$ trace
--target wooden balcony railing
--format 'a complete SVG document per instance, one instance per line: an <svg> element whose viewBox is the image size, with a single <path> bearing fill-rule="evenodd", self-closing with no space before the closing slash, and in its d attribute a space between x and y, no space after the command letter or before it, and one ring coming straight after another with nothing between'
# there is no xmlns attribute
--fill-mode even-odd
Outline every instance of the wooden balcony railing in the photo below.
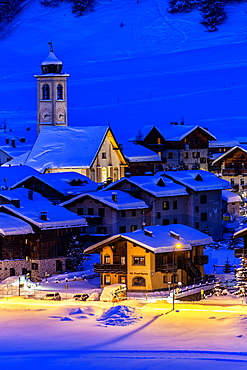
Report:
<svg viewBox="0 0 247 370"><path fill-rule="evenodd" d="M209 264L208 263L208 257L207 255L203 255L201 256L195 256L194 259L194 264L199 265Z"/></svg>
<svg viewBox="0 0 247 370"><path fill-rule="evenodd" d="M94 266L94 271L97 273L126 273L127 269L127 267L126 265L118 264L105 264L95 263Z"/></svg>
<svg viewBox="0 0 247 370"><path fill-rule="evenodd" d="M170 263L166 264L156 265L156 272L159 271L165 273L172 272L176 272L178 268L178 266L177 262L173 262L175 263Z"/></svg>

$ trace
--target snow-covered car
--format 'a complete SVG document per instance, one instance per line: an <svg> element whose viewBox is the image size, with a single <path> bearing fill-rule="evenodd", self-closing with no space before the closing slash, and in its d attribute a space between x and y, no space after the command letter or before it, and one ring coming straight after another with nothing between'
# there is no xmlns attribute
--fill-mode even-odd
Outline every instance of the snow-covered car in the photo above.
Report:
<svg viewBox="0 0 247 370"><path fill-rule="evenodd" d="M81 293L83 294L75 294L73 297L74 300L86 301L89 297L90 296L86 293Z"/></svg>
<svg viewBox="0 0 247 370"><path fill-rule="evenodd" d="M43 299L46 300L56 300L60 301L61 299L61 297L59 293L57 292L50 292L46 294Z"/></svg>

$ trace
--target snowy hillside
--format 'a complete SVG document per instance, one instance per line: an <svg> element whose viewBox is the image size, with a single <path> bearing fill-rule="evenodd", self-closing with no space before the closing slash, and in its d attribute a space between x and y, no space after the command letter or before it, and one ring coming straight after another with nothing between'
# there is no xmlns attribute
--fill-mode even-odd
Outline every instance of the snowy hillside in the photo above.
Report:
<svg viewBox="0 0 247 370"><path fill-rule="evenodd" d="M1 53L0 66L0 124L6 118L8 126L15 125L25 127L27 123L36 122L36 82L33 75L40 72L40 65L48 53L48 41L53 40L55 53L64 62L64 71L71 75L68 81L69 106L69 125L102 125L110 123L119 140L130 137L144 124L164 124L173 121L180 121L183 115L186 124L199 124L212 130L222 127L229 132L234 128L234 135L238 134L237 128L241 128L241 136L247 136L245 129L247 121L246 107L247 87L246 67L247 61L246 37L247 33L247 4L243 3L226 6L228 18L215 33L205 32L205 28L199 24L200 13L196 10L188 14L170 14L166 12L167 4L166 0L141 0L139 4L135 1L123 0L99 1L94 12L78 18L71 13L71 3L61 3L60 7L50 8L42 7L38 0L28 2L24 9L7 28L0 40ZM124 26L119 26L122 21Z"/></svg>

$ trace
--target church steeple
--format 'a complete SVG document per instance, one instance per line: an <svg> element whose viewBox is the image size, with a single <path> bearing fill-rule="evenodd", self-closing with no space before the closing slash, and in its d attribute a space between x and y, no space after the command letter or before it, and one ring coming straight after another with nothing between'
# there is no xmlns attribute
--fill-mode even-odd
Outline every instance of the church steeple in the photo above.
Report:
<svg viewBox="0 0 247 370"><path fill-rule="evenodd" d="M43 126L68 126L67 109L67 78L70 75L62 73L63 63L56 56L54 53L52 42L50 42L50 52L46 59L42 62L41 67L42 75L36 75L38 86L37 119L37 131L39 132Z"/></svg>

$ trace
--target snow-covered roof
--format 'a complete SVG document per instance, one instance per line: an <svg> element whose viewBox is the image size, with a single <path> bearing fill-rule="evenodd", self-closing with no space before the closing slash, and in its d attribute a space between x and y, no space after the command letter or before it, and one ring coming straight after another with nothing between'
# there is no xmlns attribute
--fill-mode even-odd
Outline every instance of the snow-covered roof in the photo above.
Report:
<svg viewBox="0 0 247 370"><path fill-rule="evenodd" d="M247 233L247 228L244 228L238 231L233 234L234 238L240 238L246 235Z"/></svg>
<svg viewBox="0 0 247 370"><path fill-rule="evenodd" d="M89 197L117 210L140 209L146 209L150 207L143 201L134 197L127 193L123 191L118 190L114 191L107 190L103 190L97 192L79 195L67 201L60 204L61 206L65 206L84 199L84 198Z"/></svg>
<svg viewBox="0 0 247 370"><path fill-rule="evenodd" d="M98 152L109 129L109 126L92 126L70 127L56 127L43 127L29 154L24 163L41 172L43 172L48 168L90 168Z"/></svg>
<svg viewBox="0 0 247 370"><path fill-rule="evenodd" d="M123 145L123 152L125 156L129 161L130 162L162 162L161 158L158 154L147 148L137 144L129 142Z"/></svg>
<svg viewBox="0 0 247 370"><path fill-rule="evenodd" d="M62 64L62 60L61 62L56 56L53 51L50 51L49 55L47 57L42 63L42 65L47 65L54 64L58 65Z"/></svg>
<svg viewBox="0 0 247 370"><path fill-rule="evenodd" d="M76 172L61 172L57 173L40 174L29 176L16 183L13 188L21 186L22 184L25 185L25 182L34 178L39 180L44 183L48 185L59 192L64 195L75 195L87 192L96 191L98 186L98 184L87 177L83 175ZM78 185L72 185L69 183L74 182L78 182Z"/></svg>
<svg viewBox="0 0 247 370"><path fill-rule="evenodd" d="M139 188L155 196L155 197L176 196L188 195L185 187L181 185L177 184L173 181L167 178L165 179L159 175L149 176L135 176L128 178L123 178L109 185L106 189L114 188L124 182L127 182L134 185Z"/></svg>
<svg viewBox="0 0 247 370"><path fill-rule="evenodd" d="M237 203L242 201L241 196L231 191L227 190L223 190L222 193L222 199L226 201L228 203Z"/></svg>
<svg viewBox="0 0 247 370"><path fill-rule="evenodd" d="M186 170L182 171L165 171L161 176L167 177L178 183L191 189L195 191L215 190L226 189L232 188L229 182L218 177L214 174L210 172L202 170Z"/></svg>
<svg viewBox="0 0 247 370"><path fill-rule="evenodd" d="M22 220L13 216L3 213L0 212L0 234L4 236L11 235L24 235L26 234L33 233L32 227L29 224Z"/></svg>
<svg viewBox="0 0 247 370"><path fill-rule="evenodd" d="M212 243L213 241L211 237L197 230L185 225L177 224L171 224L173 225L157 226L147 226L144 230L140 229L130 233L118 234L111 237L101 242L95 244L89 247L85 251L85 253L92 253L97 251L98 249L120 237L121 237L155 253L176 252L187 250L191 250L193 246L206 245Z"/></svg>
<svg viewBox="0 0 247 370"><path fill-rule="evenodd" d="M39 174L39 172L32 168L28 166L24 165L25 166L10 166L12 167L2 166L0 168L0 190L2 189L9 188L24 178L28 176L37 175Z"/></svg>
<svg viewBox="0 0 247 370"><path fill-rule="evenodd" d="M12 190L7 190L0 192L0 196L4 197L10 201L16 199L20 200L20 207L17 207L13 204L6 204L0 205L0 211L3 212L5 211L10 212L18 217L39 227L43 229L66 228L87 226L86 222L84 218L80 217L64 208L59 206L54 205L48 200L42 196L38 193L32 191L32 200L29 196L30 192L31 191L24 188L20 188ZM47 220L41 220L41 214L47 214Z"/></svg>
<svg viewBox="0 0 247 370"><path fill-rule="evenodd" d="M189 126L178 124L166 124L163 126L159 126L146 125L142 127L139 131L140 135L141 133L144 139L154 127L157 129L165 140L166 141L180 141L191 133L198 128L202 130L206 133L211 137L210 140L216 140L216 137L210 132L206 129L198 125L189 125ZM135 141L136 140L136 136L132 136L129 140L131 141Z"/></svg>

